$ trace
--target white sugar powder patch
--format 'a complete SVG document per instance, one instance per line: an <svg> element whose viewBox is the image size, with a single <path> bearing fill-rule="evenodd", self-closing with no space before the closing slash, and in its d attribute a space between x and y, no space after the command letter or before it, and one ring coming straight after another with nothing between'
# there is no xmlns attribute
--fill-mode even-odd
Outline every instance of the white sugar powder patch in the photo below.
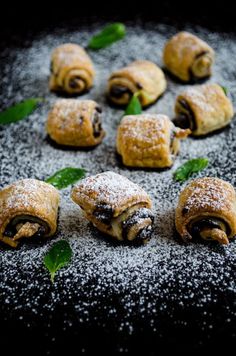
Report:
<svg viewBox="0 0 236 356"><path fill-rule="evenodd" d="M103 122L107 134L102 144L90 151L63 150L54 147L47 141L44 127L48 110L58 97L54 94L48 92L48 84L50 55L54 47L66 42L73 42L85 46L91 35L90 30L85 29L68 32L63 29L49 34L44 33L28 46L10 51L6 48L1 55L4 63L1 80L3 87L1 102L3 108L13 103L29 97L46 97L46 102L25 121L0 128L1 145L0 150L0 187L19 179L26 178L42 179L67 166L84 167L89 175L111 170L121 174L142 186L152 198L154 204L155 222L154 234L149 244L139 248L115 245L92 228L84 218L79 208L70 199L70 188L61 191L61 204L58 233L54 240L32 245L22 245L18 250L9 250L2 247L0 253L0 289L1 299L11 311L18 311L20 318L25 318L28 311L37 314L55 310L57 305L72 305L80 323L86 322L90 318L91 309L105 309L108 316L119 322L118 329L133 332L134 315L140 319L148 317L153 326L158 323L158 315L164 311L171 314L169 306L173 303L184 308L190 306L204 310L207 305L217 302L218 293L230 292L236 295L236 283L232 273L236 260L236 245L234 241L226 248L213 245L194 243L185 246L176 238L174 228L174 211L179 193L185 184L175 183L172 178L173 171L189 158L208 157L210 161L209 167L197 176L216 176L231 182L236 188L236 179L234 167L236 144L234 138L236 128L234 122L222 132L205 138L196 139L190 138L181 143L181 151L172 169L159 172L123 168L115 153L115 134L123 111L109 107L105 99L106 82L111 72L136 59L145 59L153 61L162 67L162 51L165 41L176 32L173 27L161 24L146 24L144 29L140 26L128 26L127 37L110 47L99 51L90 52L96 71L95 85L90 92L79 98L96 100L103 108ZM236 100L235 71L236 43L234 38L209 32L197 26L194 33L208 42L216 50L216 62L213 75L209 82L216 82L228 88L231 98ZM62 238L67 238L73 249L73 259L71 265L58 272L54 288L50 283L48 274L42 264L42 258L53 242ZM176 96L190 85L178 84L168 78L168 90L160 100L145 112L162 113L172 117L174 113L174 101ZM225 306L231 318L235 317L235 310L225 300ZM119 305L107 303L111 295L118 297ZM121 317L119 307L123 310Z"/></svg>

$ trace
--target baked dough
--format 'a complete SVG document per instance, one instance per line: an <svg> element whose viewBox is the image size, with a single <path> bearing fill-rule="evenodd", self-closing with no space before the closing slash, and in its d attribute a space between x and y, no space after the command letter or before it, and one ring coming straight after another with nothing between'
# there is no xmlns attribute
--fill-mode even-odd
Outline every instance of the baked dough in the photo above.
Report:
<svg viewBox="0 0 236 356"><path fill-rule="evenodd" d="M174 120L175 125L184 128L190 128L194 136L204 135L224 127L229 124L234 114L232 104L230 100L226 95L222 87L217 84L207 84L205 85L197 86L188 89L179 95L176 100L175 109L176 118Z"/></svg>
<svg viewBox="0 0 236 356"><path fill-rule="evenodd" d="M180 140L186 137L190 132L190 130L177 129L167 116L159 114L142 114L140 115L132 115L123 117L123 118L118 128L117 141L117 151L122 157L123 164L127 166L138 167L143 167L162 168L169 167L173 165L175 155L179 152L180 146Z"/></svg>
<svg viewBox="0 0 236 356"><path fill-rule="evenodd" d="M139 98L142 107L148 106L157 100L160 95L162 95L165 90L167 85L165 77L163 72L157 65L152 62L144 60L137 60L122 68L112 73L108 81L108 96L111 101L115 104L124 106L128 104L134 93L138 92L140 93Z"/></svg>
<svg viewBox="0 0 236 356"><path fill-rule="evenodd" d="M166 44L164 49L163 60L166 67L170 72L181 80L187 82L193 79L201 79L210 76L212 71L212 67L214 60L214 50L205 42L198 38L198 37L187 32L179 32L170 39Z"/></svg>
<svg viewBox="0 0 236 356"><path fill-rule="evenodd" d="M51 91L55 91L62 92L69 94L81 94L91 88L93 84L95 73L94 69L93 64L90 58L83 48L76 44L69 43L58 46L52 53L51 64L51 73L49 85Z"/></svg>
<svg viewBox="0 0 236 356"><path fill-rule="evenodd" d="M53 186L42 181L31 179L25 179L16 182L4 188L0 192L0 241L13 247L17 247L20 239L34 237L43 236L47 237L51 236L56 232L57 226L57 220L59 200L59 193Z"/></svg>
<svg viewBox="0 0 236 356"><path fill-rule="evenodd" d="M149 196L142 188L125 177L113 172L109 171L89 177L81 181L72 191L72 198L74 202L80 206L83 210L87 219L102 232L111 236L120 241L134 242L146 242L152 234L153 215L150 209L152 204Z"/></svg>
<svg viewBox="0 0 236 356"><path fill-rule="evenodd" d="M229 239L236 235L236 195L233 186L229 183L220 179L211 177L206 177L194 180L181 192L176 212L175 221L177 231L184 240L189 240L195 237L200 237L206 240L216 240L222 244L229 244Z"/></svg>
<svg viewBox="0 0 236 356"><path fill-rule="evenodd" d="M56 101L51 111L49 112L46 126L46 130L52 140L53 140L59 144L69 146L76 146L80 147L95 146L101 142L105 135L103 128L102 130L101 117L102 109L95 101L87 100L80 101L75 99L61 99Z"/></svg>

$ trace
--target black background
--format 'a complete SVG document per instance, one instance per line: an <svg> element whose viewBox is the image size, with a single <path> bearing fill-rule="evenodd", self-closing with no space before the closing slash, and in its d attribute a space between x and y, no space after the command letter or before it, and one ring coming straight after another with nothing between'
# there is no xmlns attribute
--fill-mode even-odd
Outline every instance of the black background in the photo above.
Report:
<svg viewBox="0 0 236 356"><path fill-rule="evenodd" d="M5 35L7 30L28 31L33 31L47 27L59 26L63 22L77 21L84 22L93 20L110 19L131 20L137 17L147 20L161 20L167 22L181 23L184 21L192 22L206 26L213 29L221 29L225 31L232 31L236 29L235 13L233 1L227 0L218 1L200 0L151 0L143 2L132 0L113 0L107 1L103 0L91 1L84 0L72 1L49 1L27 1L9 2L5 1L1 12L0 19L1 35Z"/></svg>
<svg viewBox="0 0 236 356"><path fill-rule="evenodd" d="M19 41L19 36L32 35L42 30L58 27L63 23L68 25L92 21L109 20L132 20L136 18L149 21L161 21L178 25L184 22L188 22L205 26L212 30L225 31L236 31L236 14L230 1L212 2L200 0L182 1L145 1L142 5L136 1L97 1L96 3L78 0L77 2L68 1L62 2L31 2L5 3L0 16L0 26L1 30L0 39L4 45L14 45L14 33ZM225 330L224 334L220 334L220 319L215 321L219 326L219 335L215 335L214 339L206 341L202 348L194 349L194 341L199 336L194 333L199 332L193 329L187 334L182 334L181 329L170 325L171 320L162 320L164 326L166 324L164 339L155 340L148 334L148 330L143 330L140 324L140 334L133 337L127 338L127 345L132 353L154 356L165 354L170 351L180 354L198 354L204 350L223 352L228 352L235 344L235 339L232 337L234 330ZM115 332L110 324L110 331L109 335L102 330L93 326L87 330L77 330L75 334L63 333L60 339L61 326L58 319L52 321L52 329L58 329L58 344L50 347L55 355L77 355L81 354L76 349L76 345L84 344L89 352L94 355L99 353L115 355L114 344L118 342ZM17 320L1 323L3 327L0 337L1 354L13 355L15 350L15 355L47 355L47 348L50 338L43 338L44 330L43 320L35 320L35 328L22 330ZM216 305L212 311L213 315L221 305ZM198 319L198 315L191 315L189 317ZM58 316L62 312L59 307ZM7 318L7 314L0 317ZM179 317L177 311L175 318ZM222 303L225 296L222 295ZM184 317L188 318L187 312Z"/></svg>

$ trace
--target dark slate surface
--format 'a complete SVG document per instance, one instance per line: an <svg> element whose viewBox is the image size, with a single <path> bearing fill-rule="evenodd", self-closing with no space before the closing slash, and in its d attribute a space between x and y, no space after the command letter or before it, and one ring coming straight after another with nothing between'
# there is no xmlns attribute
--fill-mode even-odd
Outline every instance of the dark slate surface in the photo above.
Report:
<svg viewBox="0 0 236 356"><path fill-rule="evenodd" d="M70 241L74 254L72 264L57 275L55 286L51 286L47 273L42 264L42 257L52 242L35 242L21 246L16 252L1 246L0 255L0 293L1 343L7 347L10 355L17 344L18 355L29 354L50 355L68 353L86 354L102 352L111 355L141 351L146 355L156 355L161 350L186 353L206 349L229 350L235 343L236 304L235 265L236 248L235 241L225 248L210 244L194 243L184 246L175 235L173 222L174 210L181 185L173 182L171 173L183 162L192 157L207 156L210 160L210 166L199 176L212 175L228 180L236 186L236 177L234 172L235 152L235 123L218 134L202 139L189 139L183 143L181 153L172 169L161 172L128 169L122 166L116 156L114 138L122 112L108 106L104 95L106 80L110 71L136 58L146 58L162 66L161 55L165 40L179 30L184 28L207 40L216 49L217 57L212 81L216 81L228 88L232 99L236 101L235 76L235 59L236 52L235 35L229 27L220 29L214 21L208 27L200 26L199 21L188 22L159 19L155 22L136 20L127 22L128 34L126 39L105 50L91 53L97 72L95 86L91 92L82 97L97 100L104 108L104 126L107 132L106 138L100 146L90 152L55 149L48 141L44 129L46 113L57 97L47 91L50 54L53 47L63 42L73 41L85 46L90 36L102 23L79 21L70 17L69 22L48 26L48 21L36 22L31 32L26 32L22 25L19 30L6 28L2 34L1 51L1 108L27 97L42 96L48 99L29 119L7 127L0 127L0 187L18 179L28 177L43 179L65 165L84 166L90 175L109 169L117 171L143 186L150 194L154 202L154 210L156 217L154 236L148 245L139 249L125 246L117 246L103 237L84 220L79 210L69 199L70 189L63 190L58 233L54 240L66 238ZM148 109L149 112L162 112L172 116L175 96L185 87L168 77L168 90L158 103Z"/></svg>

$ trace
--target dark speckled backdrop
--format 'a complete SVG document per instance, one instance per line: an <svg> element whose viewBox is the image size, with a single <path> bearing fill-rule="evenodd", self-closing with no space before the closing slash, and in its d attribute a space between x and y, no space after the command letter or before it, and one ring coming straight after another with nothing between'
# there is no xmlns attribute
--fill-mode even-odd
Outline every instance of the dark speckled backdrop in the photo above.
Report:
<svg viewBox="0 0 236 356"><path fill-rule="evenodd" d="M15 253L0 247L0 352L4 355L54 355L139 354L152 356L165 354L169 351L184 354L199 353L207 349L227 352L235 346L236 304L235 268L236 258L236 242L232 243L227 250L214 246L192 245L186 248L173 236L173 224L167 225L168 219L173 219L173 206L181 187L173 185L170 172L161 173L159 187L156 182L159 173L129 170L118 165L114 149L114 134L122 112L109 108L103 96L104 84L103 76L107 76L109 72L108 65L115 68L139 56L139 47L145 57L155 61L154 46L159 64L163 44L169 35L183 28L187 29L210 41L219 54L213 78L229 88L235 107L236 101L236 37L235 14L228 2L182 1L150 1L140 6L134 1L105 2L100 1L94 5L68 1L62 4L37 3L9 5L1 12L0 57L1 109L25 97L42 95L48 97L48 102L28 120L10 127L0 127L0 187L20 177L35 177L41 179L67 163L87 166L90 175L109 168L119 171L142 185L151 192L159 222L155 228L157 242L153 239L147 248L139 251L125 248L117 249L83 221L77 210L69 204L69 189L63 192L58 238L70 237L75 256L71 268L60 274L54 287L48 281L48 277L40 261L48 246L35 244L24 247ZM90 31L95 32L96 26L112 20L124 20L128 25L132 50L125 54L128 45L125 41L110 50L92 54L99 72L96 86L91 93L92 97L100 101L106 112L105 125L108 134L103 144L89 154L58 151L49 146L44 134L45 114L56 97L48 93L47 82L50 49L62 41L79 39L82 45L86 44ZM181 156L177 159L176 165L192 156L207 155L212 162L206 173L230 180L236 187L236 177L234 173L236 147L235 138L236 127L234 123L217 137L210 137L205 140L186 141L183 145ZM160 102L149 109L152 113L158 108L171 115L174 97L181 87L168 78L169 91ZM117 268L117 278L112 287L110 278L115 276L114 270L110 271L106 263ZM83 239L78 241L78 225ZM125 261L129 263L126 276ZM157 31L157 39L150 37Z"/></svg>

